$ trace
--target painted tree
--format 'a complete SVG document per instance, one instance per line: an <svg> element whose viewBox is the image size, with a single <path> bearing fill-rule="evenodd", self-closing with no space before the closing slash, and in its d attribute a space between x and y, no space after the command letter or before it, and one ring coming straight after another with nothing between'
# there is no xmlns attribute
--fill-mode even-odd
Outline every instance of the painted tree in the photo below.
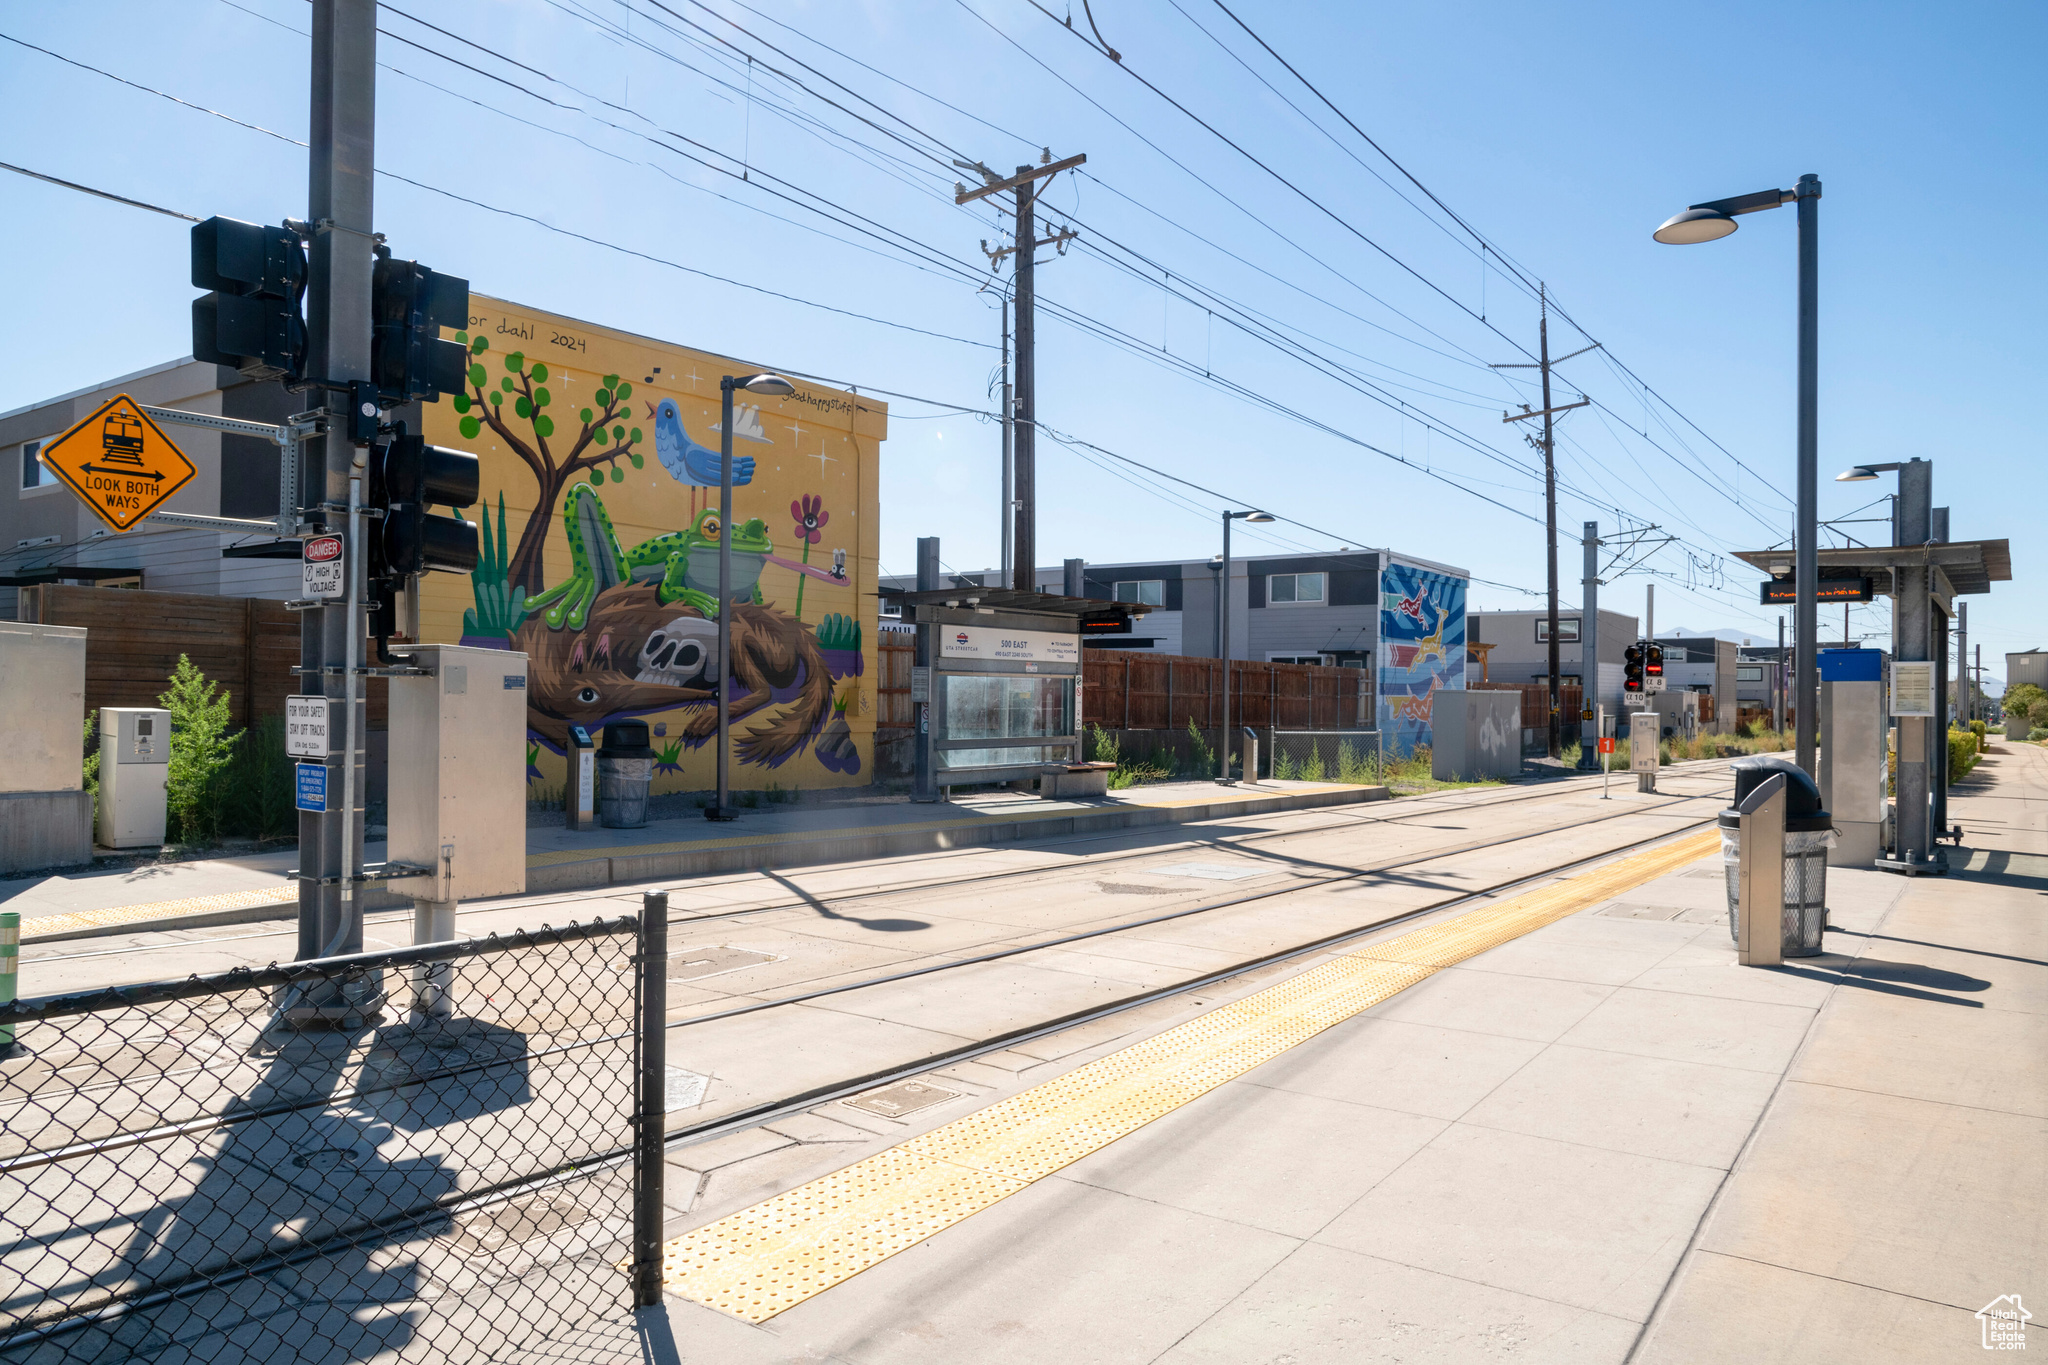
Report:
<svg viewBox="0 0 2048 1365"><path fill-rule="evenodd" d="M471 392L452 398L464 439L476 439L487 426L529 467L538 484L538 498L507 569L506 580L522 597L538 593L546 586L544 553L547 537L556 520L556 506L567 486L581 476L594 485L625 480L621 460L640 470L645 460L636 448L644 441L641 428L630 425L632 384L615 374L604 375L587 406L579 407L575 432L558 455L549 367L516 351L501 356L503 374L493 377L486 358L491 346L485 336L457 336L468 343L471 359L468 377Z"/></svg>

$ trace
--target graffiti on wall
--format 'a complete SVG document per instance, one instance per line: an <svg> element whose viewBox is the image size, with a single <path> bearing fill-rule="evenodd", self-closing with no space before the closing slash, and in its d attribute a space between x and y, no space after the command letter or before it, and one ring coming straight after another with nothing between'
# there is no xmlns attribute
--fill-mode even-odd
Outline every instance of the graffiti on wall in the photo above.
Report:
<svg viewBox="0 0 2048 1365"><path fill-rule="evenodd" d="M563 781L569 732L631 717L650 721L658 792L711 786L719 706L729 717L735 787L838 785L871 780L874 704L870 692L878 445L886 435L886 407L854 395L804 384L785 399L738 395L732 426L734 491L730 524L720 515L720 375L755 372L716 357L473 296L469 328L452 336L470 350L467 391L425 409L428 440L475 453L481 461L480 564L469 580L433 575L423 588L423 636L529 655L529 783ZM721 677L717 640L721 616L730 625L730 666ZM729 559L728 593L718 591L721 552Z"/></svg>
<svg viewBox="0 0 2048 1365"><path fill-rule="evenodd" d="M1382 743L1388 751L1406 755L1432 742L1431 711L1436 692L1465 687L1466 579L1403 564L1388 563L1381 575L1380 657L1378 703Z"/></svg>

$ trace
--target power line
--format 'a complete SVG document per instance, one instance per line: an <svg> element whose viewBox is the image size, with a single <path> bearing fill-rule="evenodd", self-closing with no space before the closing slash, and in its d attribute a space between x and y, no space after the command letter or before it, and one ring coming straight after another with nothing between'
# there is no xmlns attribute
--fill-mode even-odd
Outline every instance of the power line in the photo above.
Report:
<svg viewBox="0 0 2048 1365"><path fill-rule="evenodd" d="M195 223L202 221L195 216L70 181L0 161L0 168L79 192L177 219Z"/></svg>

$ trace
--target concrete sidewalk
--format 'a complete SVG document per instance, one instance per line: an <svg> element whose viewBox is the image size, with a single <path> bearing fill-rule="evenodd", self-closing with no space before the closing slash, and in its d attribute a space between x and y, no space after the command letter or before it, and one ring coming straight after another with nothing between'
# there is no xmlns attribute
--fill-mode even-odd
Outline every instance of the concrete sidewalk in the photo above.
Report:
<svg viewBox="0 0 2048 1365"><path fill-rule="evenodd" d="M756 1326L680 1298L616 1356L593 1339L587 1359L641 1359L666 1329L682 1361L994 1362L1023 1358L1102 1362L1457 1362L1498 1357L1555 1362L1920 1361L1978 1358L1984 1306L2043 1296L2048 1101L2041 1021L2048 994L2048 845L2016 847L2048 832L2048 754L2032 749L1956 790L1954 807L1965 829L1996 820L2007 847L1960 856L1947 881L1833 868L1827 953L1770 970L1735 966L1719 858L1707 859L1444 970L870 1269Z"/></svg>

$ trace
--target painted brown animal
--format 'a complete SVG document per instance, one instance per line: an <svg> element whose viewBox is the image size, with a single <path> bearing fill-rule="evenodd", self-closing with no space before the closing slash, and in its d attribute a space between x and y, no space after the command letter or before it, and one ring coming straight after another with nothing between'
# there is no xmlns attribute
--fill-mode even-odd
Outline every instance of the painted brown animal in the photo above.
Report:
<svg viewBox="0 0 2048 1365"><path fill-rule="evenodd" d="M522 623L514 644L529 654L529 724L555 747L565 748L570 725L599 728L608 717L683 707L693 708L682 735L694 747L716 732L717 665L716 624L681 602L660 603L655 584L629 582L598 593L582 631L550 629L537 613ZM799 686L798 696L763 724L748 727L736 740L734 751L742 762L774 764L801 750L831 712L833 687L830 671L811 633L794 617L769 604L734 603L731 627L733 675L746 693L729 701L735 723L773 704L775 691Z"/></svg>

